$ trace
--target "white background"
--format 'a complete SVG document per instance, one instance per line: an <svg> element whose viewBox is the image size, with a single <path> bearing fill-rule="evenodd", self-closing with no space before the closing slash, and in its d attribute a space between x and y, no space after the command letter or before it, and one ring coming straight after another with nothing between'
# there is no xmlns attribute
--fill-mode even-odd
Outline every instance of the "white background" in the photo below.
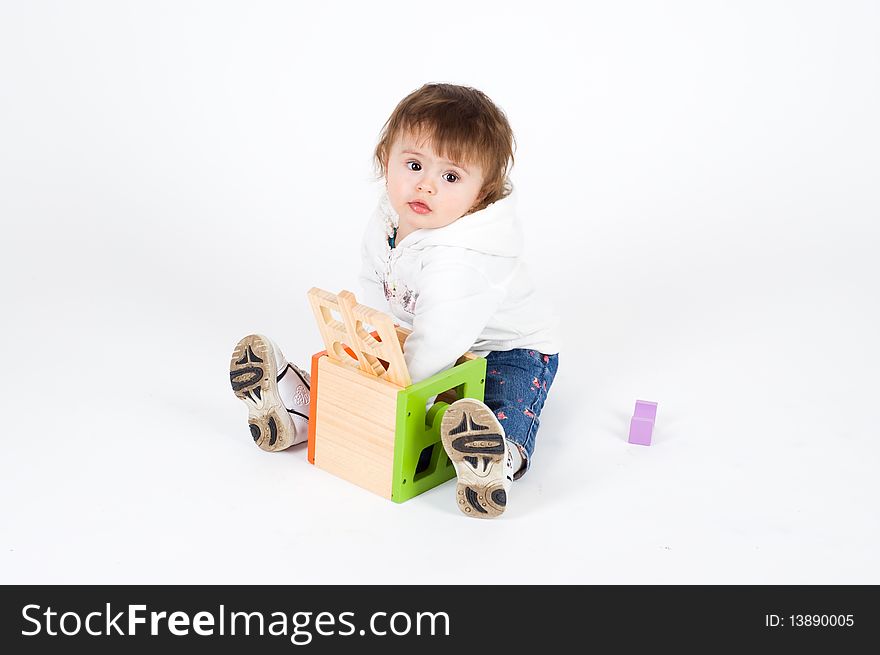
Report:
<svg viewBox="0 0 880 655"><path fill-rule="evenodd" d="M0 6L0 182L2 333L0 504L0 582L5 583L766 583L880 583L878 376L880 201L880 5L875 2L327 2L3 2ZM302 366L322 346L304 295L309 287L356 290L358 240L376 199L371 154L382 124L401 97L430 80L480 87L506 111L519 141L514 173L532 268L564 319L559 375L546 406L532 471L512 488L508 512L499 521L469 521L455 507L451 482L398 506L307 464L304 445L279 454L263 453L250 441L245 408L229 389L228 358L238 338L253 331L271 335ZM659 402L653 446L627 444L628 421L637 398Z"/></svg>

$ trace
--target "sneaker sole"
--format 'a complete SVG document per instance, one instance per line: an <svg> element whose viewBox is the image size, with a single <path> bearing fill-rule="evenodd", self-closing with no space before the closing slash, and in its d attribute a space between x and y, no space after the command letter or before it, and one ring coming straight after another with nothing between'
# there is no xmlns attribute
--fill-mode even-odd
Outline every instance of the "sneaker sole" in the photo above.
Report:
<svg viewBox="0 0 880 655"><path fill-rule="evenodd" d="M495 518L505 511L507 499L504 487L504 460L506 453L503 429L494 414L481 403L464 399L456 402L446 410L441 425L441 441L454 466L458 479L456 490L457 507L466 515L477 518Z"/></svg>
<svg viewBox="0 0 880 655"><path fill-rule="evenodd" d="M249 335L238 342L231 356L230 369L230 381L234 394L248 406L249 414L248 422L253 440L263 450L273 452L285 449L292 445L295 437L295 427L279 395L276 379L278 374L274 354L267 338L260 335Z"/></svg>

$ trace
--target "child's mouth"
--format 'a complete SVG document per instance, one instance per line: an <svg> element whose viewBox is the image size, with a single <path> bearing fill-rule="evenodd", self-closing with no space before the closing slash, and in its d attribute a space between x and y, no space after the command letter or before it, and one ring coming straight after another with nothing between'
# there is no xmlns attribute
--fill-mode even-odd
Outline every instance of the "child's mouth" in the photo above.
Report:
<svg viewBox="0 0 880 655"><path fill-rule="evenodd" d="M422 215L428 214L432 211L428 206L423 203L417 201L415 202L409 202L408 204L411 209L416 213Z"/></svg>

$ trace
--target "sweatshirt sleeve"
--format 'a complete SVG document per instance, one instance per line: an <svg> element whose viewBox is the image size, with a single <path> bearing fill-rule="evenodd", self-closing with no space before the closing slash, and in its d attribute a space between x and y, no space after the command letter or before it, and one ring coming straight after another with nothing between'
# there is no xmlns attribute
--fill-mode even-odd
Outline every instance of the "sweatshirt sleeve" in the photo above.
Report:
<svg viewBox="0 0 880 655"><path fill-rule="evenodd" d="M416 304L412 333L405 342L404 355L413 382L421 381L452 366L459 357L472 347L499 306L503 297L503 289L492 284L484 274L475 268L457 262L453 263L445 262L426 266L420 273L419 296Z"/></svg>

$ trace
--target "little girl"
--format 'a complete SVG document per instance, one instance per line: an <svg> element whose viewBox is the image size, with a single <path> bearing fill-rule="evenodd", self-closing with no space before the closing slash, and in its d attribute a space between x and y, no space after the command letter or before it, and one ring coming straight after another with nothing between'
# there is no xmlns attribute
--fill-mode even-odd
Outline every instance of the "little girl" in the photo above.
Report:
<svg viewBox="0 0 880 655"><path fill-rule="evenodd" d="M427 84L401 100L384 126L374 155L387 187L363 237L361 278L364 304L391 313L397 321L413 330L404 345L405 359L414 384L452 366L466 350L488 359L484 403L471 399L458 400L447 409L441 427L441 439L457 473L456 504L464 514L489 519L505 512L510 484L528 470L534 450L540 415L558 367L556 320L534 288L522 259L523 238L508 173L513 160L514 135L503 112L483 93L472 88L448 84ZM308 375L286 362L275 344L261 335L250 335L237 344L230 367L234 390L249 405L251 432L256 443L266 450L278 450L307 439Z"/></svg>

